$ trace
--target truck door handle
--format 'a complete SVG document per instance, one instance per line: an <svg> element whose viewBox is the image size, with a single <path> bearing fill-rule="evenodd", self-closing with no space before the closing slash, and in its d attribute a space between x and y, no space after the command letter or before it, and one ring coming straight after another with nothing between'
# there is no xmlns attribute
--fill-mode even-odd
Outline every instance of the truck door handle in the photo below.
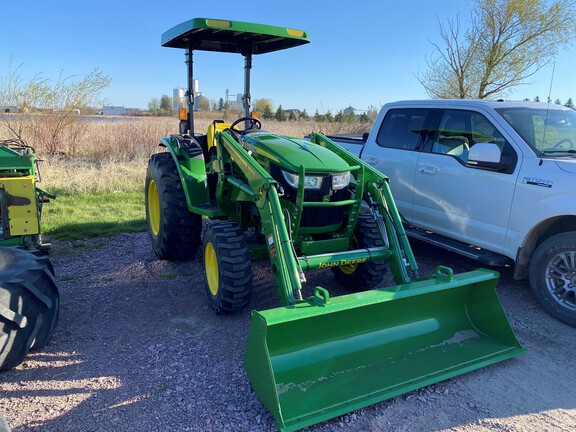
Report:
<svg viewBox="0 0 576 432"><path fill-rule="evenodd" d="M420 166L419 169L419 171L421 174L434 175L436 174L436 170L434 167L424 166Z"/></svg>
<svg viewBox="0 0 576 432"><path fill-rule="evenodd" d="M378 163L378 159L374 157L365 157L364 160L367 163L373 166L374 166Z"/></svg>

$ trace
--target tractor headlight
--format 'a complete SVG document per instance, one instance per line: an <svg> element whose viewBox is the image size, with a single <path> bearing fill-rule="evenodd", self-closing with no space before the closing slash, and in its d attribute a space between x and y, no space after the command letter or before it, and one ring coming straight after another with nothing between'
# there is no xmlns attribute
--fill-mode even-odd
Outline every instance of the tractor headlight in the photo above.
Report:
<svg viewBox="0 0 576 432"><path fill-rule="evenodd" d="M350 172L344 172L346 173L334 174L332 176L332 189L335 190L339 190L344 188L348 186L350 182Z"/></svg>
<svg viewBox="0 0 576 432"><path fill-rule="evenodd" d="M305 176L305 180L304 187L306 189L321 189L322 185L323 177L321 176ZM299 180L299 174L291 173L286 171L282 171L284 177L287 182L291 186L296 189L298 188Z"/></svg>

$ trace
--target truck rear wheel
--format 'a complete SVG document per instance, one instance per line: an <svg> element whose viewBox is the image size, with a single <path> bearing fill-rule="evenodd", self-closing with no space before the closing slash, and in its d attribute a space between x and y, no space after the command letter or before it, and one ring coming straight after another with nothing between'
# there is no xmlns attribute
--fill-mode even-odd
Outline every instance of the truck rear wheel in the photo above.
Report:
<svg viewBox="0 0 576 432"><path fill-rule="evenodd" d="M576 232L572 231L553 236L543 242L537 248L532 258L529 271L529 279L533 294L545 310L555 318L576 328Z"/></svg>
<svg viewBox="0 0 576 432"><path fill-rule="evenodd" d="M372 261L370 262L334 267L333 272L338 283L347 288L358 291L375 288L381 283L387 270L387 263L384 261ZM369 213L361 213L358 218L353 238L356 248L366 248L383 246L383 242L380 236L378 227L375 221Z"/></svg>
<svg viewBox="0 0 576 432"><path fill-rule="evenodd" d="M175 162L170 153L160 153L154 155L150 158L147 171L145 191L146 195L146 216L150 238L155 252L160 259L175 260L182 260L189 259L196 251L200 245L202 225L201 215L191 213L188 209L184 192Z"/></svg>
<svg viewBox="0 0 576 432"><path fill-rule="evenodd" d="M206 283L206 290L211 307L219 314L230 314L241 310L249 303L252 289L252 277L251 260L248 245L243 232L237 224L229 222L214 222L208 226L204 235L203 249Z"/></svg>
<svg viewBox="0 0 576 432"><path fill-rule="evenodd" d="M38 349L49 343L59 315L59 293L54 278L48 265L46 259L38 257L29 252L14 248L0 248L0 370L9 369L20 364L31 348Z"/></svg>

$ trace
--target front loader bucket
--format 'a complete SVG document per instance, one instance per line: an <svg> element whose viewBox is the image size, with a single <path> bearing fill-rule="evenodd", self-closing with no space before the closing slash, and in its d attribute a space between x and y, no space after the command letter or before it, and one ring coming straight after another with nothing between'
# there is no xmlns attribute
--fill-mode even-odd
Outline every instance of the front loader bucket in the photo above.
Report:
<svg viewBox="0 0 576 432"><path fill-rule="evenodd" d="M438 268L434 277L403 285L330 298L324 289L317 289L310 302L253 313L245 361L245 369L255 392L274 417L279 430L293 431L449 378L516 356L524 352L509 324L496 294L498 273L482 269L454 276L448 268Z"/></svg>

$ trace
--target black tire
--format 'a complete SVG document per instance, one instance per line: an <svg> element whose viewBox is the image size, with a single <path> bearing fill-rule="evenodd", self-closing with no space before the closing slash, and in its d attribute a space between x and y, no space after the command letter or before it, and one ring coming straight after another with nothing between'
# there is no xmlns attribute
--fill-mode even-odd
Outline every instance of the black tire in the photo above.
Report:
<svg viewBox="0 0 576 432"><path fill-rule="evenodd" d="M542 242L535 251L532 257L529 270L529 278L532 292L544 310L557 319L576 328L576 232L572 231L555 235Z"/></svg>
<svg viewBox="0 0 576 432"><path fill-rule="evenodd" d="M252 275L251 260L247 241L242 230L237 224L229 222L214 222L207 227L203 241L203 259L205 270L205 287L211 307L219 314L230 314L241 310L250 302L252 288Z"/></svg>
<svg viewBox="0 0 576 432"><path fill-rule="evenodd" d="M27 251L14 248L0 248L0 370L10 369L20 364L31 348L38 349L44 346L49 342L58 319L60 306L59 293L56 283L45 258L38 257Z"/></svg>
<svg viewBox="0 0 576 432"><path fill-rule="evenodd" d="M148 230L154 251L160 259L173 260L185 260L191 258L200 246L202 226L202 219L200 215L191 213L188 209L184 192L176 165L170 153L160 153L152 156L149 161L146 178L145 192L146 196L146 217L148 225Z"/></svg>
<svg viewBox="0 0 576 432"><path fill-rule="evenodd" d="M59 292L54 275L54 269L51 262L45 257L43 263L39 263L45 266L43 272L36 272L27 282L37 288L51 300L52 305L48 306L43 315L43 323L38 332L31 346L31 350L38 350L47 345L50 341L54 330L58 322L60 309L60 297Z"/></svg>
<svg viewBox="0 0 576 432"><path fill-rule="evenodd" d="M387 265L386 261L371 261L364 263L335 267L332 269L336 279L339 284L349 289L356 291L360 291L375 288L381 283L387 271ZM376 222L370 214L366 213L360 213L354 232L354 239L356 244L351 246L358 248L382 247L384 244L380 236L378 227Z"/></svg>
<svg viewBox="0 0 576 432"><path fill-rule="evenodd" d="M44 263L53 276L55 276L55 271L54 267L47 254L47 252L36 249L37 250L31 251L35 256L40 257L38 261Z"/></svg>

